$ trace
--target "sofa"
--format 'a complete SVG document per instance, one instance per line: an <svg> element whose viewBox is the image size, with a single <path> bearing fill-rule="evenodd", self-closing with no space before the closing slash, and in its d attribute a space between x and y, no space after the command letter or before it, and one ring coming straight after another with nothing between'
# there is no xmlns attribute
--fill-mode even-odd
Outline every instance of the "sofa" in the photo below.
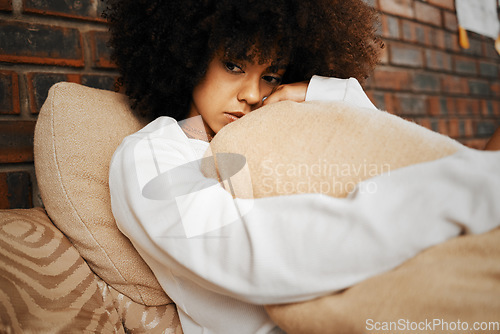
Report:
<svg viewBox="0 0 500 334"><path fill-rule="evenodd" d="M175 305L162 289L149 268L117 227L111 211L108 182L108 167L114 151L124 137L142 128L149 121L134 113L127 98L119 93L95 89L72 83L58 83L52 87L39 115L35 131L34 147L36 176L44 207L24 210L0 210L0 333L183 333ZM270 305L265 308L273 320L288 333L355 333L380 332L383 324L396 323L402 319L417 324L437 319L454 324L458 321L469 324L500 321L500 228L481 235L464 235L427 250L394 270L370 279L339 293L307 302L283 305ZM371 153L372 157L393 156L395 150L411 152L405 161L395 161L398 167L451 154L462 147L457 142L386 114L394 123L384 131L385 139L373 138L374 132L362 131L364 140L356 144L342 133L342 125L336 135L344 138L340 145ZM213 150L239 150L230 139L223 140L223 136L232 131L229 127L214 143ZM443 326L420 329L418 333L451 332ZM422 153L416 147L425 141L432 152ZM239 152L250 158L250 154L261 155L263 149L257 150ZM399 136L392 151L387 136ZM398 333L401 328L383 328L383 333ZM357 121L364 125L367 121L361 117ZM341 119L337 122L351 122L353 119ZM489 332L500 333L499 327ZM280 156L287 158L283 150ZM404 139L405 134L413 139Z"/></svg>

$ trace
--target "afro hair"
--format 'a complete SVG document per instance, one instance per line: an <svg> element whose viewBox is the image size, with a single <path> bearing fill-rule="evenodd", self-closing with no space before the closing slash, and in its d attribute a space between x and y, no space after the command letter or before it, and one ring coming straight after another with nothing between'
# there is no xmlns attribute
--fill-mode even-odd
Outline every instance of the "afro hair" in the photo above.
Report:
<svg viewBox="0 0 500 334"><path fill-rule="evenodd" d="M105 0L108 6L103 16L108 20L111 36L109 43L113 50L113 59L120 72L120 83L133 102L133 107L145 116L153 118L164 115L180 120L187 115L193 89L205 75L209 63L216 53L222 51L228 59L257 61L261 63L269 61L286 62L287 68L283 83L309 80L314 74L342 78L354 77L362 82L377 64L382 43L376 35L378 19L376 11L362 0L156 0Z"/></svg>

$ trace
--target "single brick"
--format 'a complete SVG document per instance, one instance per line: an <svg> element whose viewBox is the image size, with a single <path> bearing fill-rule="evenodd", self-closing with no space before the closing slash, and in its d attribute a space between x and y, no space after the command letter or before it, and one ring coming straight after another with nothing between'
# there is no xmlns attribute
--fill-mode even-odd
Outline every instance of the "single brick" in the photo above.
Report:
<svg viewBox="0 0 500 334"><path fill-rule="evenodd" d="M472 120L468 119L467 119L465 120L464 121L464 136L467 137L472 137L474 134L473 124Z"/></svg>
<svg viewBox="0 0 500 334"><path fill-rule="evenodd" d="M103 2L99 0L53 0L49 1L43 0L24 0L24 11L26 12L47 15L60 16L74 18L95 20L100 21L104 21L98 8L97 4Z"/></svg>
<svg viewBox="0 0 500 334"><path fill-rule="evenodd" d="M82 75L81 80L81 84L90 87L99 89L115 91L115 85L117 78L116 76L109 75Z"/></svg>
<svg viewBox="0 0 500 334"><path fill-rule="evenodd" d="M411 81L410 71L404 70L400 70L396 68L392 69L385 69L380 67L375 70L373 75L375 83L375 87L378 89L401 90L407 90Z"/></svg>
<svg viewBox="0 0 500 334"><path fill-rule="evenodd" d="M484 39L483 44L484 53L485 57L493 59L494 61L498 61L499 54L497 52L494 46L494 42L490 39Z"/></svg>
<svg viewBox="0 0 500 334"><path fill-rule="evenodd" d="M491 102L493 109L493 114L498 120L500 117L500 101L498 100L492 100Z"/></svg>
<svg viewBox="0 0 500 334"><path fill-rule="evenodd" d="M62 73L28 73L27 77L30 99L30 104L31 112L34 114L38 113L40 109L45 101L47 97L49 89L55 84L63 81L80 83L80 79L79 75L66 74Z"/></svg>
<svg viewBox="0 0 500 334"><path fill-rule="evenodd" d="M0 71L0 114L20 114L20 105L19 90L18 77L17 73L10 71Z"/></svg>
<svg viewBox="0 0 500 334"><path fill-rule="evenodd" d="M409 42L422 44L429 45L431 44L430 27L420 24L407 20L402 20L402 39Z"/></svg>
<svg viewBox="0 0 500 334"><path fill-rule="evenodd" d="M444 22L444 27L449 30L455 32L459 31L458 30L458 22L456 14L454 13L446 12L446 10L443 14Z"/></svg>
<svg viewBox="0 0 500 334"><path fill-rule="evenodd" d="M487 117L489 117L494 116L495 112L494 111L494 106L493 101L489 100L481 100L481 115Z"/></svg>
<svg viewBox="0 0 500 334"><path fill-rule="evenodd" d="M487 137L489 138L495 131L498 126L494 121L488 120L479 120L476 125L476 135L479 137Z"/></svg>
<svg viewBox="0 0 500 334"><path fill-rule="evenodd" d="M450 119L448 119L448 136L455 139L461 136L460 130L459 123L458 119L454 118Z"/></svg>
<svg viewBox="0 0 500 334"><path fill-rule="evenodd" d="M455 56L455 71L461 74L464 74L473 75L477 74L477 66L476 59L468 57L460 56Z"/></svg>
<svg viewBox="0 0 500 334"><path fill-rule="evenodd" d="M84 65L81 35L77 29L46 25L22 23L20 22L5 22L0 22L0 43L2 52L0 54L0 61L16 63L27 63L81 67Z"/></svg>
<svg viewBox="0 0 500 334"><path fill-rule="evenodd" d="M12 0L0 0L0 11L12 11Z"/></svg>
<svg viewBox="0 0 500 334"><path fill-rule="evenodd" d="M440 81L440 76L433 73L428 73L421 72L413 74L412 87L414 91L421 92L431 92L436 93L440 92L441 88Z"/></svg>
<svg viewBox="0 0 500 334"><path fill-rule="evenodd" d="M377 94L374 94L374 100L377 104L376 105L377 107L390 113L394 113L395 108L394 105L394 94L390 92L381 92Z"/></svg>
<svg viewBox="0 0 500 334"><path fill-rule="evenodd" d="M480 100L467 98L456 98L455 101L455 108L456 114L466 116L476 116L480 114Z"/></svg>
<svg viewBox="0 0 500 334"><path fill-rule="evenodd" d="M108 31L92 31L88 33L88 39L91 46L92 62L92 66L95 68L116 68L116 66L111 60L111 54L112 50L107 44L110 37Z"/></svg>
<svg viewBox="0 0 500 334"><path fill-rule="evenodd" d="M449 114L450 112L450 105L452 100L445 97L439 96L430 96L428 97L427 98L427 114L433 116L444 116Z"/></svg>
<svg viewBox="0 0 500 334"><path fill-rule="evenodd" d="M469 41L470 47L467 49L461 49L464 54L473 56L480 57L483 55L483 50L482 41L479 39L482 37L474 37L478 35L473 35L469 32Z"/></svg>
<svg viewBox="0 0 500 334"><path fill-rule="evenodd" d="M383 110L387 110L385 100L385 94L386 93L374 91L376 92L372 92L372 99L374 104L378 109Z"/></svg>
<svg viewBox="0 0 500 334"><path fill-rule="evenodd" d="M427 0L428 3L433 5L454 11L455 9L454 0Z"/></svg>
<svg viewBox="0 0 500 334"><path fill-rule="evenodd" d="M0 209L27 209L33 207L32 196L32 187L29 172L17 171L19 172L4 172L0 173Z"/></svg>
<svg viewBox="0 0 500 334"><path fill-rule="evenodd" d="M430 33L430 37L431 45L436 47L440 49L446 49L445 33L444 30L436 28L428 28L432 31Z"/></svg>
<svg viewBox="0 0 500 334"><path fill-rule="evenodd" d="M488 96L491 94L490 89L489 82L484 80L470 79L468 82L469 89L471 94L473 95Z"/></svg>
<svg viewBox="0 0 500 334"><path fill-rule="evenodd" d="M445 47L447 51L452 51L456 52L460 50L459 44L458 41L458 34L454 33L445 32L444 35Z"/></svg>
<svg viewBox="0 0 500 334"><path fill-rule="evenodd" d="M413 0L379 0L379 8L382 12L399 16L410 18L414 18Z"/></svg>
<svg viewBox="0 0 500 334"><path fill-rule="evenodd" d="M416 1L414 2L415 8L415 16L417 20L429 24L438 26L442 26L441 10L439 8L420 2Z"/></svg>
<svg viewBox="0 0 500 334"><path fill-rule="evenodd" d="M382 29L381 33L382 37L395 38L399 38L400 34L399 27L399 22L398 18L392 16L386 15L382 15L381 19Z"/></svg>
<svg viewBox="0 0 500 334"><path fill-rule="evenodd" d="M393 113L404 116L422 116L426 114L426 97L422 96L410 94L406 94L396 93L393 98L394 106Z"/></svg>
<svg viewBox="0 0 500 334"><path fill-rule="evenodd" d="M497 63L490 62L484 61L480 61L479 63L480 75L484 77L493 78L498 78L499 76L499 67Z"/></svg>
<svg viewBox="0 0 500 334"><path fill-rule="evenodd" d="M430 120L430 129L435 132L439 132L439 126L438 121L437 119L434 119Z"/></svg>
<svg viewBox="0 0 500 334"><path fill-rule="evenodd" d="M396 43L391 43L390 58L392 64L401 66L422 67L423 63L423 54L421 48L406 44Z"/></svg>
<svg viewBox="0 0 500 334"><path fill-rule="evenodd" d="M458 121L458 129L459 135L460 137L464 137L465 135L465 130L466 132L465 125L465 120L461 119L456 121Z"/></svg>
<svg viewBox="0 0 500 334"><path fill-rule="evenodd" d="M431 96L427 98L427 105L426 103L427 109L427 113L432 116L438 116L441 114L440 105L440 98L435 96Z"/></svg>
<svg viewBox="0 0 500 334"><path fill-rule="evenodd" d="M452 71L452 56L447 53L440 51L429 49L425 49L426 66L428 69L444 71Z"/></svg>
<svg viewBox="0 0 500 334"><path fill-rule="evenodd" d="M449 131L448 121L445 119L440 119L438 120L437 121L437 132L438 132L444 135L448 135Z"/></svg>
<svg viewBox="0 0 500 334"><path fill-rule="evenodd" d="M33 137L35 125L35 121L0 121L0 163L10 163L33 162Z"/></svg>
<svg viewBox="0 0 500 334"><path fill-rule="evenodd" d="M498 82L494 82L490 84L490 91L491 91L493 96L498 97L500 97L500 83Z"/></svg>
<svg viewBox="0 0 500 334"><path fill-rule="evenodd" d="M469 87L466 79L462 77L451 75L446 75L441 77L441 83L442 91L445 93L455 94L459 94L464 95L469 94Z"/></svg>

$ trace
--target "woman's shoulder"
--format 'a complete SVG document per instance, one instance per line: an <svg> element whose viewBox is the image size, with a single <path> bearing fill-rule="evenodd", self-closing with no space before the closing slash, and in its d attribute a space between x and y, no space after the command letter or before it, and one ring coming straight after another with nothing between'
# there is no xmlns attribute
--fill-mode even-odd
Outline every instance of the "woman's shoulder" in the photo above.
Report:
<svg viewBox="0 0 500 334"><path fill-rule="evenodd" d="M157 136L163 136L167 137L170 136L174 136L180 132L181 130L176 120L173 118L166 116L162 116L155 119L146 125L138 131L126 137L126 138L137 138L141 139L146 137Z"/></svg>
<svg viewBox="0 0 500 334"><path fill-rule="evenodd" d="M149 159L152 153L155 157L168 157L169 162L182 162L188 160L193 160L196 155L190 142L175 119L166 116L162 116L155 119L138 131L125 137L114 153L112 161L116 163L118 161L125 163L135 162Z"/></svg>

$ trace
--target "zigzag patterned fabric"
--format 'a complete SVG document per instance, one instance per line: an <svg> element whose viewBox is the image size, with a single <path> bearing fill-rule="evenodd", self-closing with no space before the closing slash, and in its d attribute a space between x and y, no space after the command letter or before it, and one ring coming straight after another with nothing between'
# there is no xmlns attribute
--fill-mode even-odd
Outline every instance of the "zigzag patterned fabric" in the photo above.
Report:
<svg viewBox="0 0 500 334"><path fill-rule="evenodd" d="M93 273L77 251L64 235L53 225L42 208L25 210L0 210L0 333L154 333L182 333L178 316L174 304L151 307L139 304L115 290Z"/></svg>

